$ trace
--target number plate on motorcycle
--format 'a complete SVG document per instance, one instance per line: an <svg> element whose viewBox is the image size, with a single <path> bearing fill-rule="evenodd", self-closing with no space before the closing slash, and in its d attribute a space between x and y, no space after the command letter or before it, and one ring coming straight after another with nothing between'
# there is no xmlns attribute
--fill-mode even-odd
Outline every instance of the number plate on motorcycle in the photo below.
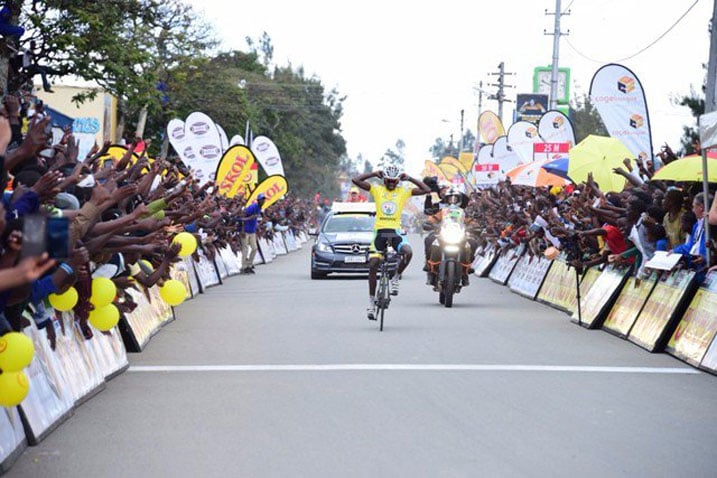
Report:
<svg viewBox="0 0 717 478"><path fill-rule="evenodd" d="M344 258L344 262L347 263L365 263L366 261L366 257L362 255L358 255L356 256L347 256Z"/></svg>

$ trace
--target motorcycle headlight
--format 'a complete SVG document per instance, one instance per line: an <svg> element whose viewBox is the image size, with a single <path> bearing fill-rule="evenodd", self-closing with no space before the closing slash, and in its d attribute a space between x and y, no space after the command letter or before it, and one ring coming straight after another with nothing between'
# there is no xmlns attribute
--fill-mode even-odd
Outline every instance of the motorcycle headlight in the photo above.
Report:
<svg viewBox="0 0 717 478"><path fill-rule="evenodd" d="M321 241L317 243L316 247L317 251L322 252L329 253L333 252L331 246L326 242Z"/></svg>
<svg viewBox="0 0 717 478"><path fill-rule="evenodd" d="M441 238L445 243L450 244L456 244L462 241L465 237L465 232L463 228L457 225L450 225L441 229Z"/></svg>

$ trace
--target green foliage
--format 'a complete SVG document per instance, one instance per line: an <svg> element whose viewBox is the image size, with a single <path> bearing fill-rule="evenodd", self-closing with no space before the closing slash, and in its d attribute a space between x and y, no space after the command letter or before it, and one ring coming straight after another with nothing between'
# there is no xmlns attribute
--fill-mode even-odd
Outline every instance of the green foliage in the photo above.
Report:
<svg viewBox="0 0 717 478"><path fill-rule="evenodd" d="M690 94L674 98L672 102L677 105L688 107L692 115L695 120L693 125L687 125L683 126L683 133L680 139L680 150L675 152L680 156L694 154L697 152L697 146L699 143L699 132L697 126L697 122L700 115L704 114L705 108L704 87L702 93L698 93L694 88L690 88Z"/></svg>
<svg viewBox="0 0 717 478"><path fill-rule="evenodd" d="M398 139L395 144L396 151L390 148L386 150L379 163L379 168L384 169L390 165L397 166L399 170L403 170L405 165L405 143L402 139Z"/></svg>
<svg viewBox="0 0 717 478"><path fill-rule="evenodd" d="M598 112L591 103L588 96L585 95L581 97L576 97L574 103L574 107L571 112L571 120L573 124L577 143L579 143L589 135L610 136L600 117Z"/></svg>

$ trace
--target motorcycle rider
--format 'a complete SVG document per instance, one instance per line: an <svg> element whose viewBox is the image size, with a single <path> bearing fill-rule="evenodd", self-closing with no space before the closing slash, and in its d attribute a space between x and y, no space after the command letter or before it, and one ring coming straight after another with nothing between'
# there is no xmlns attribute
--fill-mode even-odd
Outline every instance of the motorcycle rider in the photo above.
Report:
<svg viewBox="0 0 717 478"><path fill-rule="evenodd" d="M424 243L425 247L426 262L424 268L427 273L427 285L435 285L436 275L436 269L441 260L441 251L437 239L439 233L438 228L442 221L444 212L451 206L457 206L465 210L469 200L468 196L454 187L441 189L441 200L439 204L429 203L428 197L423 211L429 216L426 221L427 227L433 229L428 235ZM461 281L463 286L469 285L469 275L474 258L474 252L478 246L475 239L468 236L465 243L465 247L461 255L462 274ZM470 220L466 217L466 226L470 225Z"/></svg>

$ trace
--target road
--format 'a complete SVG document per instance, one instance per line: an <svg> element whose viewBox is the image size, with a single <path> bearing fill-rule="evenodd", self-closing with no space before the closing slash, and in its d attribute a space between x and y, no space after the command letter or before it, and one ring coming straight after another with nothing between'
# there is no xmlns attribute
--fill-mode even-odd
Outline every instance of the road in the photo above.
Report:
<svg viewBox="0 0 717 478"><path fill-rule="evenodd" d="M236 277L177 309L177 319L154 337L144 353L130 356L131 369L110 382L105 390L86 403L40 445L27 450L8 473L8 477L140 477L231 476L242 477L333 476L548 476L552 477L659 476L715 476L717 472L717 377L698 372L666 354L652 354L602 331L588 331L570 323L566 314L520 297L486 279L477 279L456 298L454 309L442 308L424 283L418 262L411 264L381 332L363 315L367 294L365 278L310 281L307 247L257 270L257 275Z"/></svg>

